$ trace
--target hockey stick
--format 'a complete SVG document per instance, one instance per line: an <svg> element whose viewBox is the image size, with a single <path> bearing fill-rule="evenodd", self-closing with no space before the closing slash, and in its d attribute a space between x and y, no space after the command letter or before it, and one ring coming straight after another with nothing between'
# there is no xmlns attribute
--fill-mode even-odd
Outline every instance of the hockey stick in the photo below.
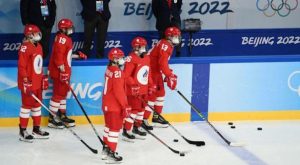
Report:
<svg viewBox="0 0 300 165"><path fill-rule="evenodd" d="M208 123L211 128L224 140L229 146L235 147L239 147L244 145L243 143L235 142L231 142L224 137L209 121L204 117L200 111L200 110L197 109L183 94L177 89L175 89L180 96L185 100L198 115L205 121L207 122L205 123Z"/></svg>
<svg viewBox="0 0 300 165"><path fill-rule="evenodd" d="M184 156L185 154L191 152L189 151L179 151L174 149L168 145L162 140L155 135L155 134L148 130L144 128L142 128L146 131L156 139L169 149L173 152L180 155L180 156Z"/></svg>
<svg viewBox="0 0 300 165"><path fill-rule="evenodd" d="M105 145L103 141L100 137L97 131L91 121L87 114L82 105L78 99L76 95L71 86L67 83L67 84L71 91L76 101L80 107L82 111L87 119L90 125L92 126L93 130L101 143L103 146Z"/></svg>
<svg viewBox="0 0 300 165"><path fill-rule="evenodd" d="M141 99L144 103L145 104L149 107L150 107L150 108L153 112L154 113L156 114L164 120L167 121L168 125L177 133L187 142L190 144L198 146L205 145L205 142L203 141L193 141L188 139L179 132L174 126L161 115L156 112L152 106L151 106L147 103L146 102L146 101L141 98L138 99Z"/></svg>
<svg viewBox="0 0 300 165"><path fill-rule="evenodd" d="M69 127L63 122L59 119L61 118L57 118L59 121L63 123L64 127L65 127L79 140L91 151L95 154L99 153L98 152L97 150L92 148L84 141ZM41 101L42 100L39 100L32 92L31 96L40 104L53 116L56 117L56 114L55 114L44 105Z"/></svg>

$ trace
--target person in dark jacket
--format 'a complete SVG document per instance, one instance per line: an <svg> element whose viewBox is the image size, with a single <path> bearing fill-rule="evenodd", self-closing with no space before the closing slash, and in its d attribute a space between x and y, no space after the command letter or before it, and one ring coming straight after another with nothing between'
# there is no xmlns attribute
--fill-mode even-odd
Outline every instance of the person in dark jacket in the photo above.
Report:
<svg viewBox="0 0 300 165"><path fill-rule="evenodd" d="M81 1L83 8L81 14L84 21L84 42L83 51L86 55L91 56L90 53L92 41L95 29L96 29L97 33L96 42L96 53L97 51L96 57L99 58L103 58L104 56L104 49L106 37L109 21L111 14L109 8L109 4L110 0L81 0Z"/></svg>
<svg viewBox="0 0 300 165"><path fill-rule="evenodd" d="M167 28L173 26L178 27L180 30L181 24L181 20L180 16L182 4L182 0L152 0L152 10L154 15L156 19L156 29L158 30L160 39L164 38L164 33ZM180 55L180 51L181 43L180 45L176 47L176 56L178 56Z"/></svg>
<svg viewBox="0 0 300 165"><path fill-rule="evenodd" d="M56 16L56 4L55 0L21 0L20 3L20 8L22 23L24 26L28 24L33 24L39 27L42 33L42 38L40 42L42 46L43 50L43 58L47 57L49 53L49 45L51 33L52 28L54 24Z"/></svg>

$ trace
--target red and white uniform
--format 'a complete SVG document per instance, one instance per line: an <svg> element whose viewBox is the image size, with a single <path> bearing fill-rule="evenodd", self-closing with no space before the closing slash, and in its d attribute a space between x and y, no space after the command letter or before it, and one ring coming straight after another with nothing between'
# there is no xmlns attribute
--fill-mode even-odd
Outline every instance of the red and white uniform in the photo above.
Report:
<svg viewBox="0 0 300 165"><path fill-rule="evenodd" d="M53 95L50 101L50 105L49 109L55 113L59 110L63 113L65 113L66 109L66 98L67 94L69 91L69 87L66 82L62 82L60 79L60 73L61 71L59 67L62 66L64 67L64 73L68 74L70 78L71 74L72 50L73 43L71 37L66 35L62 33L57 33L53 46L52 54L50 59L50 63L49 64L48 69L50 73L50 76L53 80ZM68 81L68 83L70 79L69 77Z"/></svg>
<svg viewBox="0 0 300 165"><path fill-rule="evenodd" d="M147 54L143 57L138 56L136 53L132 52L127 57L127 59L125 65L124 72L126 76L126 84L127 86L126 91L129 105L132 107L130 118L126 118L125 121L124 128L129 131L131 129L135 119L135 126L139 127L141 125L143 118L146 105L145 104L141 99L146 100L147 100L148 90L149 85L153 83L150 74L150 58ZM133 86L138 86L139 88L139 93L137 97L131 90Z"/></svg>
<svg viewBox="0 0 300 165"><path fill-rule="evenodd" d="M118 140L119 132L122 127L123 121L123 111L128 105L127 99L125 91L125 76L122 70L117 66L108 66L106 71L105 74L105 83L103 91L102 104L102 109L104 114L105 122L104 137L103 139L104 141L112 151L116 150Z"/></svg>
<svg viewBox="0 0 300 165"><path fill-rule="evenodd" d="M148 104L153 107L154 107L156 112L160 114L162 111L164 103L164 99L165 93L164 85L163 74L168 77L172 75L172 71L169 67L169 63L168 62L173 52L173 45L165 39L161 39L150 51L151 69L151 77L153 81L153 84L157 86L157 89L155 93L149 96L148 101L149 99ZM146 109L144 116L145 119L148 119L152 111L147 105Z"/></svg>
<svg viewBox="0 0 300 165"><path fill-rule="evenodd" d="M21 46L18 53L19 58L18 63L18 88L21 90L22 104L20 111L20 124L22 128L27 128L30 112L32 113L33 123L34 126L40 126L41 118L41 105L35 101L33 97L29 94L26 94L24 89L23 82L24 78L28 78L28 81L32 83L31 89L33 94L37 96L42 101L42 91L43 63L43 56L41 44L37 43L36 45L26 40Z"/></svg>
<svg viewBox="0 0 300 165"><path fill-rule="evenodd" d="M66 35L62 33L58 33L55 38L55 40L53 44L53 51L51 56L49 65L50 77L53 78L58 79L60 71L59 66L64 65L65 73L67 73L71 75L71 71L72 53L72 49L73 43L71 37Z"/></svg>

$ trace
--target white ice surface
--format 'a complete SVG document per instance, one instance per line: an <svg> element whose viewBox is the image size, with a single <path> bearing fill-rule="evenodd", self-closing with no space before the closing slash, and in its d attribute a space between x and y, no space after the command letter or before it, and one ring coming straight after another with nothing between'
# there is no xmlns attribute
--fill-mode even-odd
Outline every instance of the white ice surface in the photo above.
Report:
<svg viewBox="0 0 300 165"><path fill-rule="evenodd" d="M138 140L134 143L125 142L120 139L118 149L119 155L123 156L123 165L242 165L246 164L257 165L296 165L300 164L300 121L246 121L241 122L234 122L236 129L231 129L227 122L213 122L212 124L229 140L235 142L244 142L246 145L242 147L229 147L205 122L172 124L186 137L191 140L204 140L207 146L201 147L197 147L187 143L174 131L170 128L158 128L152 131L174 149L182 151L191 150L191 152L183 157L173 153L150 135L148 135L146 140ZM95 155L91 152L72 134L67 129L61 130L43 128L51 133L50 140L35 140L32 144L18 141L18 128L0 128L0 165L93 165L106 164L100 158L100 154ZM98 149L101 154L102 147L96 136L89 125L75 127L74 131L91 146ZM97 124L96 129L102 132L103 126ZM263 131L258 131L256 127L262 127ZM176 143L172 141L175 138L180 141Z"/></svg>

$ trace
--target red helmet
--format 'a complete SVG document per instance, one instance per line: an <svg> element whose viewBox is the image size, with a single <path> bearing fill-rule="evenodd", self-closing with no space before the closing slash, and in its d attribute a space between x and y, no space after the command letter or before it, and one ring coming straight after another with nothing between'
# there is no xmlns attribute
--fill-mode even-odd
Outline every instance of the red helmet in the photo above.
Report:
<svg viewBox="0 0 300 165"><path fill-rule="evenodd" d="M131 44L132 48L138 47L147 46L147 42L145 38L141 37L136 37L132 40Z"/></svg>
<svg viewBox="0 0 300 165"><path fill-rule="evenodd" d="M166 29L165 32L165 36L167 37L176 36L180 36L181 35L181 31L176 27L170 27Z"/></svg>
<svg viewBox="0 0 300 165"><path fill-rule="evenodd" d="M68 29L73 27L73 22L69 19L63 18L65 19L61 19L58 24L58 28L59 30Z"/></svg>
<svg viewBox="0 0 300 165"><path fill-rule="evenodd" d="M113 48L109 51L108 55L108 59L112 61L115 59L113 58L120 58L124 57L124 53L121 49L117 48Z"/></svg>
<svg viewBox="0 0 300 165"><path fill-rule="evenodd" d="M26 36L30 35L34 33L41 33L40 29L35 25L29 24L25 26L24 31L24 35Z"/></svg>

